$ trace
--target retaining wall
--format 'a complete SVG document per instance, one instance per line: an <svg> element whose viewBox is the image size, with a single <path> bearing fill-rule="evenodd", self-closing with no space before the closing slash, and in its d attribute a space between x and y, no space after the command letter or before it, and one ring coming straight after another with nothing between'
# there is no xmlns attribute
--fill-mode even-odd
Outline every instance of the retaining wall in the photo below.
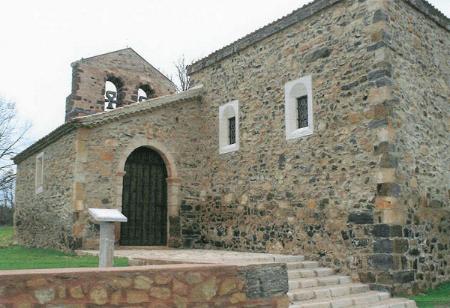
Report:
<svg viewBox="0 0 450 308"><path fill-rule="evenodd" d="M95 305L113 307L121 307L125 305L135 307L288 307L288 299L286 293L288 289L287 271L285 264L274 264L243 266L191 265L179 264L175 265L138 266L123 268L115 268L101 269L96 268L72 269L24 270L0 271L0 307L31 307L39 304L48 307L67 307L91 307Z"/></svg>

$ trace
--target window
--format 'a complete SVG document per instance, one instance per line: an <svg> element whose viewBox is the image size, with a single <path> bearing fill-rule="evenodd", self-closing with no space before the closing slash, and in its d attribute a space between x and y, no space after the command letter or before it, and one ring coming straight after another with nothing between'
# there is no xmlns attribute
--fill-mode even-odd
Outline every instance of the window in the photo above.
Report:
<svg viewBox="0 0 450 308"><path fill-rule="evenodd" d="M44 175L43 177L44 167L44 153L42 152L36 156L36 163L35 182L35 190L36 194L37 194L43 191L43 181Z"/></svg>
<svg viewBox="0 0 450 308"><path fill-rule="evenodd" d="M297 128L303 128L308 127L308 111L307 100L307 96L302 96L297 98Z"/></svg>
<svg viewBox="0 0 450 308"><path fill-rule="evenodd" d="M229 123L228 122L229 134L229 144L231 145L236 143L236 118L234 117L232 117L228 119Z"/></svg>
<svg viewBox="0 0 450 308"><path fill-rule="evenodd" d="M219 107L219 153L223 154L239 150L239 121L238 104L237 100L225 104Z"/></svg>
<svg viewBox="0 0 450 308"><path fill-rule="evenodd" d="M313 121L312 98L312 81L311 76L306 76L299 79L286 83L285 88L285 114L286 136L287 140L309 135L313 133Z"/></svg>

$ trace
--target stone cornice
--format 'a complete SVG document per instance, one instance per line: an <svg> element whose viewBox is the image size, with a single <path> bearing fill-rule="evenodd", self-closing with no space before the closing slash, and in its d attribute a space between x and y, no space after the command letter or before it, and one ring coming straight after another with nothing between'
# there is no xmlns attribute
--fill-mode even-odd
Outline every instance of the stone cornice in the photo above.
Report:
<svg viewBox="0 0 450 308"><path fill-rule="evenodd" d="M188 74L192 74L199 71L232 55L270 36L287 28L292 25L305 19L317 13L322 10L344 0L315 0L310 3L305 5L289 14L251 33L201 59L188 66ZM436 22L440 26L449 31L450 31L450 20L441 12L425 0L402 0L421 12L429 18Z"/></svg>
<svg viewBox="0 0 450 308"><path fill-rule="evenodd" d="M91 128L119 120L119 119L136 114L140 114L151 111L169 104L197 99L200 100L203 94L203 86L199 85L181 93L164 96L148 100L118 108L113 110L76 118L69 122L63 124L42 138L14 157L13 161L17 164L34 154L40 151L52 143L71 132L81 127Z"/></svg>

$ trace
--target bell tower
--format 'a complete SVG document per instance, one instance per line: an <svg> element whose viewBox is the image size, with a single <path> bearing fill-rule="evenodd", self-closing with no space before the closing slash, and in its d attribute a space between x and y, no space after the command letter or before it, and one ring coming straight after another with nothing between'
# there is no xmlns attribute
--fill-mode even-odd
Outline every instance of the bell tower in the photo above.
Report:
<svg viewBox="0 0 450 308"><path fill-rule="evenodd" d="M76 117L83 116L110 110L151 98L171 94L176 92L176 86L165 76L155 68L131 48L128 48L79 60L71 64L72 68L72 90L70 95L66 99L66 105L65 122L69 121Z"/></svg>

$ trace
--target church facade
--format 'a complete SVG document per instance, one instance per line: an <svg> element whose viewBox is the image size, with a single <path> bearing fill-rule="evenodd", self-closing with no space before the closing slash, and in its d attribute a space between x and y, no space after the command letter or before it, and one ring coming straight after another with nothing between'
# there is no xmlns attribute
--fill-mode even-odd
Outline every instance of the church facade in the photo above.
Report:
<svg viewBox="0 0 450 308"><path fill-rule="evenodd" d="M172 83L131 49L127 49L78 61L74 65L72 92L66 103L66 123L16 156L17 184L15 223L18 242L25 245L65 249L97 248L99 231L87 214L87 208L119 208L130 220L116 227L118 245L188 247L301 254L358 275L362 281L397 291L423 289L450 278L449 136L448 132L450 81L449 52L450 48L449 19L423 0L317 0L192 64L189 71L193 87L177 94Z"/></svg>

